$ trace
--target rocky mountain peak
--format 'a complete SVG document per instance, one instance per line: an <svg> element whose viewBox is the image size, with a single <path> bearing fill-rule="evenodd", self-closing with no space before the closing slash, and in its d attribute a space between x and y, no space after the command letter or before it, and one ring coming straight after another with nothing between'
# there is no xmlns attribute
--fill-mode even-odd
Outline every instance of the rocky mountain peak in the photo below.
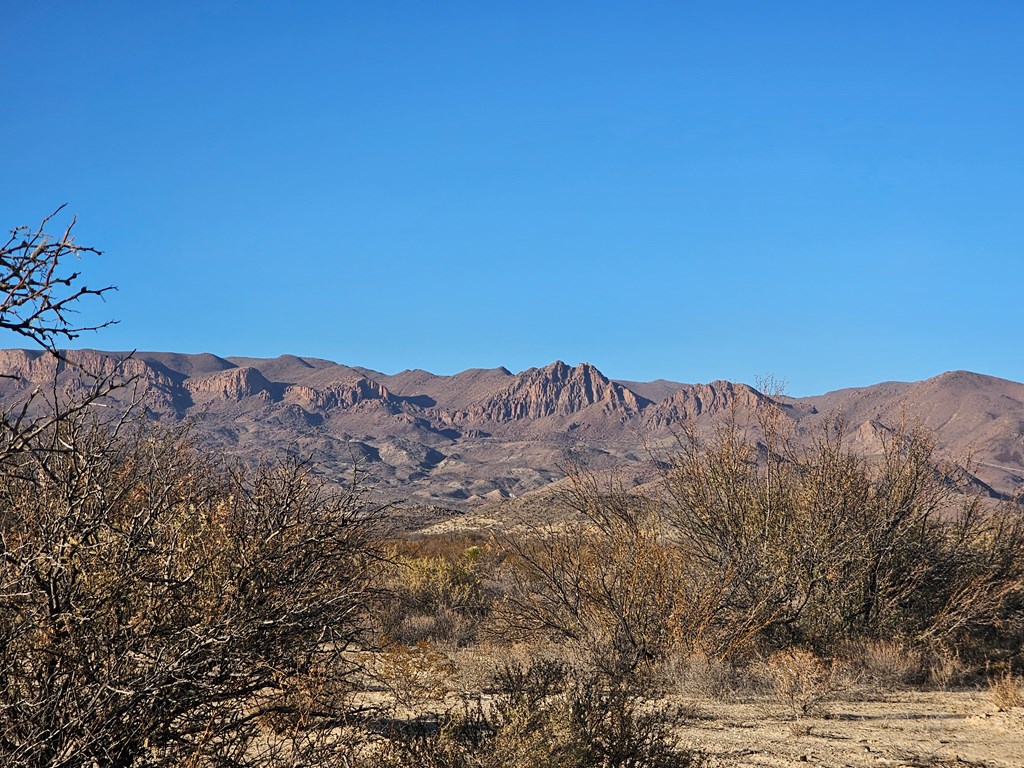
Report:
<svg viewBox="0 0 1024 768"><path fill-rule="evenodd" d="M470 411L473 417L502 422L542 418L555 415L569 415L595 405L601 405L607 412L630 416L638 414L649 402L626 388L609 380L593 365L585 363L572 367L561 361L557 361L542 368L529 369L514 377L513 381L500 392Z"/></svg>

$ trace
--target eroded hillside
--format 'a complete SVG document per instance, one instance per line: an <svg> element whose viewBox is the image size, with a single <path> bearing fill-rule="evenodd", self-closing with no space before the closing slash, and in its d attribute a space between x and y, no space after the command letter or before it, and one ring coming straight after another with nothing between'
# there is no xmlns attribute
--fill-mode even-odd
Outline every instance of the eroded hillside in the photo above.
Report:
<svg viewBox="0 0 1024 768"><path fill-rule="evenodd" d="M851 446L872 454L900 422L918 421L935 432L942 452L952 457L973 456L975 476L995 493L1014 496L1024 488L1024 384L966 372L949 372L921 382L881 384L801 399L772 398L747 385L723 381L699 384L612 381L587 362L572 367L560 361L514 374L506 369L472 369L446 377L415 369L392 375L324 360L286 355L271 359L140 352L131 355L89 350L68 352L66 364L37 351L0 350L0 393L7 408L15 408L33 392L65 391L87 386L91 374L108 375L118 367L129 384L116 395L123 403L139 395L151 418L166 421L193 420L199 440L254 459L288 451L313 459L327 476L349 477L353 463L361 467L379 490L394 497L457 508L531 493L559 480L568 457L599 469L626 466L637 483L652 475L652 457L669 450L681 428L709 432L728 419L739 419L756 431L756 408L777 403L784 427L799 440L810 441L826 421L842 415Z"/></svg>

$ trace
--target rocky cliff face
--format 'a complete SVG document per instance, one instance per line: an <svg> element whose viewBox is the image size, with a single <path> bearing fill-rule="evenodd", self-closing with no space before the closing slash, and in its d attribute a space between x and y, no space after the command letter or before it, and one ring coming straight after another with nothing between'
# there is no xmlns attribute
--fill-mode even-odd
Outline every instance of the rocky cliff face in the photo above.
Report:
<svg viewBox="0 0 1024 768"><path fill-rule="evenodd" d="M187 379L183 385L195 403L208 403L212 401L238 402L246 398L257 397L267 400L271 398L271 384L257 369L250 367L241 367Z"/></svg>
<svg viewBox="0 0 1024 768"><path fill-rule="evenodd" d="M0 350L0 372L6 377L24 383L39 383L52 380L56 373L64 368L56 358L42 351L13 350Z"/></svg>
<svg viewBox="0 0 1024 768"><path fill-rule="evenodd" d="M139 359L127 357L123 359L113 354L89 350L74 350L64 353L62 360L49 353L38 350L17 350L0 350L0 375L27 384L40 384L52 382L56 376L75 376L84 375L88 378L106 377L117 374L124 378L139 378L151 383L165 385L172 384L171 380Z"/></svg>
<svg viewBox="0 0 1024 768"><path fill-rule="evenodd" d="M57 396L63 398L77 398L89 394L95 387L115 384L121 387L112 397L116 400L129 401L140 397L147 407L161 412L176 411L183 396L173 379L162 371L137 358L128 358L124 355L87 350L67 351L61 360L49 353L37 350L0 350L0 404L9 407L35 401L33 408L46 406L35 396L39 390L50 392L55 385ZM42 400L48 402L52 394Z"/></svg>
<svg viewBox="0 0 1024 768"><path fill-rule="evenodd" d="M543 418L554 415L568 416L595 405L607 413L630 417L638 415L649 402L622 386L609 380L591 364L583 363L574 368L559 361L543 368L531 369L519 375L504 390L468 411L468 418L504 422Z"/></svg>
<svg viewBox="0 0 1024 768"><path fill-rule="evenodd" d="M379 401L395 406L396 401L387 388L376 382L366 378L361 377L349 382L340 382L317 388L300 384L288 386L284 391L284 399L308 410L327 411L339 408L350 408L363 401Z"/></svg>

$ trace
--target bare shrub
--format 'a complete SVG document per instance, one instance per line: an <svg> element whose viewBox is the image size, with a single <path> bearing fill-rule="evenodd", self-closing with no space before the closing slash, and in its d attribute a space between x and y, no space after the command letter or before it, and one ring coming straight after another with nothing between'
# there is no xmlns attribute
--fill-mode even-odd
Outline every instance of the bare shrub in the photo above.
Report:
<svg viewBox="0 0 1024 768"><path fill-rule="evenodd" d="M701 756L679 747L673 732L683 717L676 707L650 705L620 686L609 687L595 677L566 678L566 668L547 663L537 666L502 670L496 680L497 696L489 708L477 700L453 711L434 728L399 729L375 758L377 766L427 766L497 768L511 765L542 768L552 765L574 767L605 766L612 768L684 768L701 764Z"/></svg>
<svg viewBox="0 0 1024 768"><path fill-rule="evenodd" d="M778 453L772 457L774 473L770 484L760 472L758 447L738 425L730 422L706 441L687 428L682 431L664 478L665 516L674 540L688 567L686 580L681 585L685 593L682 603L691 608L679 624L678 639L687 651L714 659L748 655L762 633L791 621L794 607L799 605L798 574L788 536L795 527L784 519L790 489L780 481Z"/></svg>
<svg viewBox="0 0 1024 768"><path fill-rule="evenodd" d="M673 643L673 619L676 614L676 586L679 582L679 565L672 550L664 546L657 506L627 492L613 481L601 488L599 480L586 472L574 470L570 475L572 484L563 501L571 516L564 524L535 527L529 533L503 536L501 544L512 555L506 563L511 577L498 609L502 632L510 636L539 635L565 643L571 653L579 653L584 663L613 680L638 673L666 651Z"/></svg>
<svg viewBox="0 0 1024 768"><path fill-rule="evenodd" d="M822 430L811 449L799 449L780 431L762 427L762 445L735 422L724 426L708 440L685 430L665 477L667 521L673 526L687 561L695 561L703 573L698 591L715 602L701 633L690 633L708 656L732 655L754 643L777 649L800 643L830 654L845 639L906 637L918 646L954 645L986 636L989 642L1011 641L1021 624L1020 600L1024 589L1024 518L1016 508L991 506L971 490L964 469L936 457L933 437L922 430L900 425L884 440L882 456L869 460L852 452L844 443L845 425L839 419Z"/></svg>
<svg viewBox="0 0 1024 768"><path fill-rule="evenodd" d="M394 644L380 651L359 654L360 659L373 679L383 685L398 706L414 715L440 711L444 706L445 699L453 692L452 685L456 675L457 669L449 657L430 643L420 642L413 646Z"/></svg>
<svg viewBox="0 0 1024 768"><path fill-rule="evenodd" d="M504 698L503 706L514 708L531 708L542 704L552 696L564 691L570 678L571 671L564 661L556 659L537 659L525 666L517 662L507 662L495 671L493 678L493 689Z"/></svg>
<svg viewBox="0 0 1024 768"><path fill-rule="evenodd" d="M765 673L774 686L775 695L786 708L793 719L798 720L806 717L826 714L826 704L848 686L848 681L844 680L836 666L821 659L809 651L794 648L778 652L769 657L764 664Z"/></svg>
<svg viewBox="0 0 1024 768"><path fill-rule="evenodd" d="M348 649L362 637L373 600L372 583L376 560L376 517L356 493L332 491L314 482L301 463L248 470L224 466L195 452L185 436L125 427L118 433L83 419L59 421L58 438L68 451L20 453L0 465L0 761L11 766L131 765L144 759L147 765L266 765L274 759L331 749L323 730L346 717L355 664Z"/></svg>

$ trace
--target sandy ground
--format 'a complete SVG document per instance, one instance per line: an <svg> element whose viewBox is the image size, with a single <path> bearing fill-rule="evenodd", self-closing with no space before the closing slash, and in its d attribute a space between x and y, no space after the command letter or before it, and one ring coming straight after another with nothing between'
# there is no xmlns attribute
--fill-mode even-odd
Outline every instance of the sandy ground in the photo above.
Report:
<svg viewBox="0 0 1024 768"><path fill-rule="evenodd" d="M999 712L987 693L980 692L909 692L889 694L874 701L840 701L829 704L829 716L792 721L778 705L768 702L761 704L736 704L693 701L701 716L683 729L683 743L707 754L709 768L812 766L853 768L970 766L976 768L1024 768L1024 710Z"/></svg>
<svg viewBox="0 0 1024 768"><path fill-rule="evenodd" d="M680 745L704 754L707 768L777 768L813 766L827 768L1024 768L1024 706L1000 711L989 689L933 690L893 689L854 685L835 692L822 702L817 715L794 719L792 708L776 694L763 691L730 692L721 697L702 689L676 690L651 705L677 704L687 716L679 728ZM442 700L430 699L436 712L457 708L459 700L451 690L478 691L494 665L496 656L473 649L454 658L461 680L452 681L450 665L432 669L428 659L411 664L406 671L413 676L401 683L402 690L418 689L409 681L445 680L445 686L418 685L424 691L446 688L450 693ZM362 693L362 703L387 709L391 696L382 689ZM543 649L530 647L531 656L543 655ZM517 657L523 648L507 651ZM418 707L400 716L423 711ZM493 697L484 695L485 707Z"/></svg>

